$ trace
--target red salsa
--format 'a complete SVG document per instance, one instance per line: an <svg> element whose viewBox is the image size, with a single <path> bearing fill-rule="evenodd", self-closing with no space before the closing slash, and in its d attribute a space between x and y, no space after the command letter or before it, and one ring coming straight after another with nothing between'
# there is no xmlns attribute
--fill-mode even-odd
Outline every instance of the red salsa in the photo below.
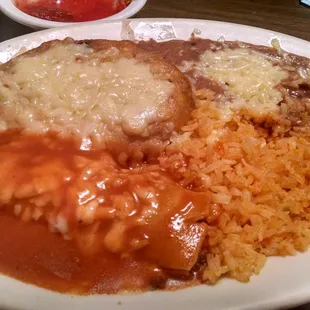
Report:
<svg viewBox="0 0 310 310"><path fill-rule="evenodd" d="M35 1L31 0L15 0L16 7L25 13L38 18L51 21L64 22L83 22L97 20L111 16L125 9L131 2L131 0L39 0Z"/></svg>

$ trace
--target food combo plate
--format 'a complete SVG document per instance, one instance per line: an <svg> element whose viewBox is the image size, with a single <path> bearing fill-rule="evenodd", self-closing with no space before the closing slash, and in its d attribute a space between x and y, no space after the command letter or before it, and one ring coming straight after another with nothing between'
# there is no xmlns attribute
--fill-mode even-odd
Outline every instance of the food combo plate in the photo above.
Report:
<svg viewBox="0 0 310 310"><path fill-rule="evenodd" d="M1 309L22 309L26 310L45 309L98 309L103 308L111 310L122 309L147 309L151 310L160 309L193 309L197 310L208 309L230 310L253 309L274 309L282 307L292 307L310 301L310 251L296 256L284 257L269 257L266 264L258 276L253 276L248 283L240 283L235 280L225 279L221 280L214 285L201 285L174 291L155 291L136 294L74 296L52 292L32 285L26 284L5 276L0 276L1 297L0 302ZM300 39L267 30L234 24L211 21L196 20L166 19L137 19L123 21L89 24L44 31L31 34L4 42L0 44L0 62L6 62L19 53L34 48L47 41L69 37L77 40L90 39L131 40L146 40L153 39L159 42L177 39L188 40L193 34L197 37L215 40L222 38L229 41L242 41L257 45L263 45L270 46L271 40L277 39L285 51L310 58L310 43Z"/></svg>

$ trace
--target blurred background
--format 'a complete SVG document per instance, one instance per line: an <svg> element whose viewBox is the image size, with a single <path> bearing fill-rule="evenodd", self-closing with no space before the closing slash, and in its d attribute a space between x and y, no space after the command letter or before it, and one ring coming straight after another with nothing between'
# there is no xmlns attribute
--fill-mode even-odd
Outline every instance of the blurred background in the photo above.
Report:
<svg viewBox="0 0 310 310"><path fill-rule="evenodd" d="M148 0L146 6L134 17L141 18L154 17L189 18L206 19L231 22L255 26L289 34L310 41L310 8L300 4L299 0ZM0 41L31 32L33 30L18 24L10 20L0 12Z"/></svg>

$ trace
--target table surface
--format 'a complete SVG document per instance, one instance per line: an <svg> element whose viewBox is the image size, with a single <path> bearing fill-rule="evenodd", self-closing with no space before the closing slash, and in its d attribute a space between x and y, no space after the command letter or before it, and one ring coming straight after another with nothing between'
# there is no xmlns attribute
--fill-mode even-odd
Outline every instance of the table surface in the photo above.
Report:
<svg viewBox="0 0 310 310"><path fill-rule="evenodd" d="M189 18L206 19L231 22L250 25L268 29L288 34L310 41L310 8L300 5L298 0L202 0L148 0L147 4L135 17L140 18L153 17ZM18 24L5 17L0 11L0 42L21 35L34 31L27 27ZM310 310L310 304L302 306L293 310Z"/></svg>

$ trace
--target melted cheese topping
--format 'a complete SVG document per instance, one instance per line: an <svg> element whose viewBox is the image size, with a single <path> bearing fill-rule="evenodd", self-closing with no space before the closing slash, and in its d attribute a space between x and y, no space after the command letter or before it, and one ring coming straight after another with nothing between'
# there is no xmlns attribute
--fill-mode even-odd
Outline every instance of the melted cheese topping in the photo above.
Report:
<svg viewBox="0 0 310 310"><path fill-rule="evenodd" d="M278 103L283 99L280 91L275 88L281 81L287 77L287 72L269 62L262 53L247 49L238 48L233 50L229 49L220 50L215 52L207 51L200 56L200 61L192 65L196 74L216 81L224 88L227 96L231 102L229 108L223 109L224 118L231 113L230 109L240 109L244 108L252 110L259 114L263 114L271 112L276 112L278 109Z"/></svg>
<svg viewBox="0 0 310 310"><path fill-rule="evenodd" d="M173 84L167 81L155 79L148 66L133 59L121 58L114 62L100 62L100 56L116 56L119 51L115 48L95 54L91 48L77 44L55 46L42 53L30 57L26 56L17 60L9 72L0 70L0 107L2 111L0 118L0 129L21 128L33 131L43 131L52 130L69 132L84 137L93 136L100 137L113 131L119 125L125 134L148 136L148 125L164 114L165 105L173 90Z"/></svg>

